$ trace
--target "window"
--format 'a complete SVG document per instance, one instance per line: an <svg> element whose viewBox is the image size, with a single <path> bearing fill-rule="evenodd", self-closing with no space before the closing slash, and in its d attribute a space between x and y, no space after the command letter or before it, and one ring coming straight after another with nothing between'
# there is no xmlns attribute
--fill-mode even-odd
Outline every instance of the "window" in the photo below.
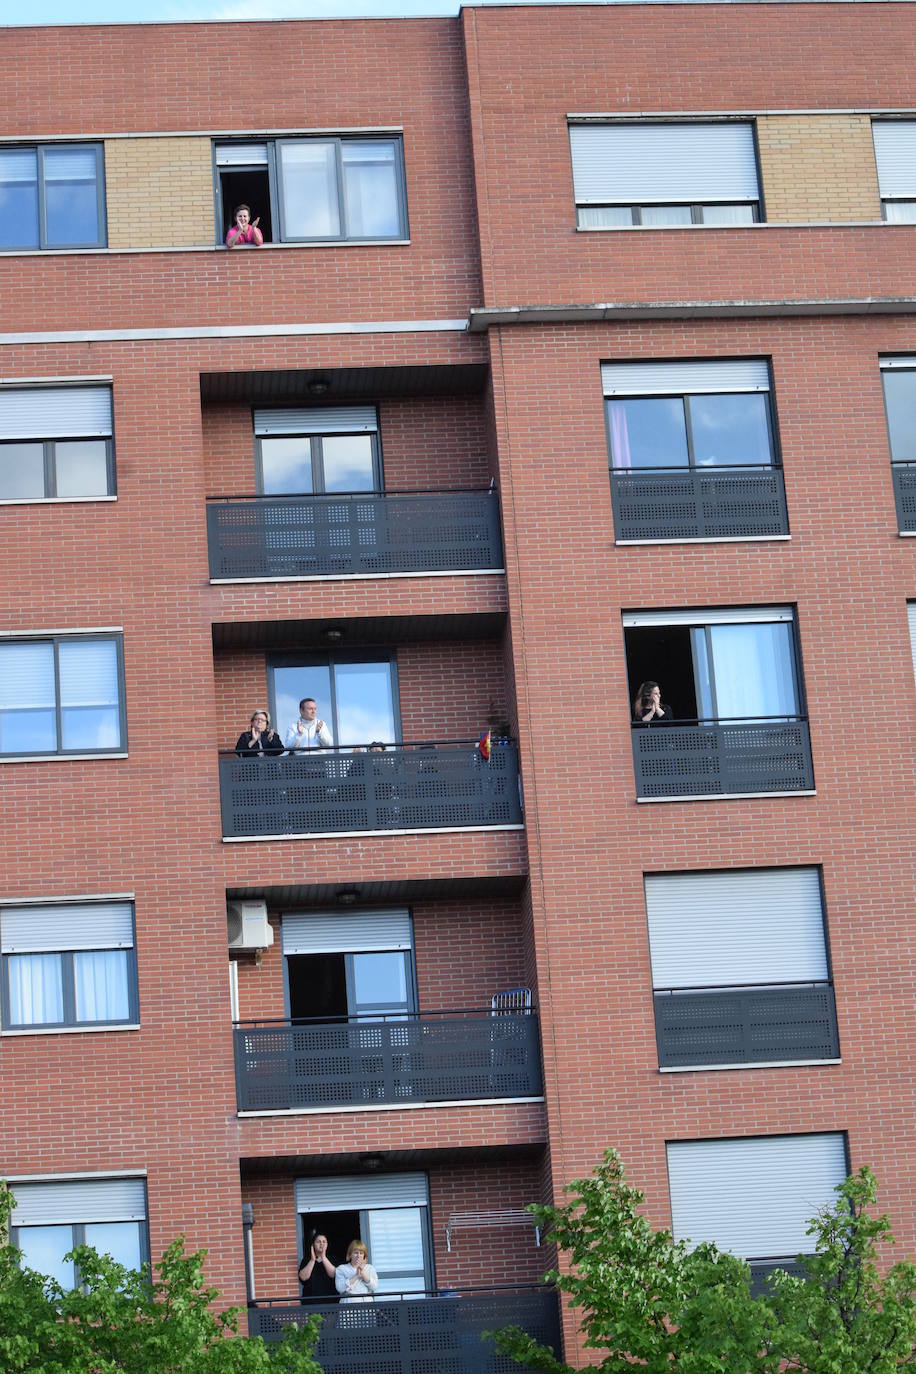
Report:
<svg viewBox="0 0 916 1374"><path fill-rule="evenodd" d="M121 752L126 746L126 726L123 703L123 664L121 635L63 636L0 641L0 757Z"/></svg>
<svg viewBox="0 0 916 1374"><path fill-rule="evenodd" d="M667 1158L674 1239L698 1243L708 1241L751 1262L781 1260L790 1261L811 1248L806 1224L821 1209L835 1203L834 1189L848 1176L845 1134L831 1133L667 1143Z"/></svg>
<svg viewBox="0 0 916 1374"><path fill-rule="evenodd" d="M115 494L111 388L105 387L75 387L0 388L0 501L26 502L53 499L94 499Z"/></svg>
<svg viewBox="0 0 916 1374"><path fill-rule="evenodd" d="M105 247L106 241L102 144L57 144L34 147L0 147L0 249L49 249Z"/></svg>
<svg viewBox="0 0 916 1374"><path fill-rule="evenodd" d="M916 357L898 357L881 360L881 365L891 458L893 463L916 463Z"/></svg>
<svg viewBox="0 0 916 1374"><path fill-rule="evenodd" d="M2 959L1 997L3 1030L30 1030L135 1024L138 1020L137 979L133 905L127 901L0 908L0 955Z"/></svg>
<svg viewBox="0 0 916 1374"><path fill-rule="evenodd" d="M417 1010L411 915L406 910L375 910L362 912L285 914L281 923L290 1019L309 1021L326 1018L397 1019Z"/></svg>
<svg viewBox="0 0 916 1374"><path fill-rule="evenodd" d="M815 867L646 875L645 891L660 1068L694 1068L838 1058L837 1022L829 972L820 873Z"/></svg>
<svg viewBox="0 0 916 1374"><path fill-rule="evenodd" d="M374 407L361 407L254 411L257 489L267 495L292 494L370 492L380 490L381 484L377 413Z"/></svg>
<svg viewBox="0 0 916 1374"><path fill-rule="evenodd" d="M275 659L270 671L272 717L277 723L278 732L285 738L289 729L294 729L299 716L299 701L306 697L315 698L318 717L326 723L336 746L367 745L376 741L388 744L398 741L400 733L395 662L392 656L342 654Z"/></svg>
<svg viewBox="0 0 916 1374"><path fill-rule="evenodd" d="M916 602L909 602L907 608L909 630L914 673L914 677L916 677Z"/></svg>
<svg viewBox="0 0 916 1374"><path fill-rule="evenodd" d="M221 242L232 223L236 204L249 203L253 217L260 216L265 242L351 241L407 238L407 222L402 138L369 135L341 138L284 138L261 143L217 143L215 153L221 204Z"/></svg>
<svg viewBox="0 0 916 1374"><path fill-rule="evenodd" d="M11 1219L11 1241L21 1252L23 1265L58 1281L65 1290L79 1286L79 1274L73 1261L64 1258L76 1245L86 1244L111 1257L126 1268L137 1270L149 1260L145 1180L141 1178L104 1178L46 1182L11 1182L10 1187L16 1203Z"/></svg>
<svg viewBox="0 0 916 1374"><path fill-rule="evenodd" d="M916 121L874 121L872 127L883 218L889 222L904 223L916 223Z"/></svg>
<svg viewBox="0 0 916 1374"><path fill-rule="evenodd" d="M569 129L578 227L586 229L691 224L730 225L754 222L761 216L753 124L733 122L701 123L573 123Z"/></svg>
<svg viewBox="0 0 916 1374"><path fill-rule="evenodd" d="M302 1241L300 1253L308 1253L307 1241L314 1231L327 1235L329 1253L338 1264L343 1262L348 1242L358 1235L368 1246L370 1261L379 1276L379 1293L392 1295L422 1293L433 1288L432 1253L429 1224L429 1194L427 1177L424 1173L380 1175L368 1178L362 1175L296 1179L294 1187Z"/></svg>

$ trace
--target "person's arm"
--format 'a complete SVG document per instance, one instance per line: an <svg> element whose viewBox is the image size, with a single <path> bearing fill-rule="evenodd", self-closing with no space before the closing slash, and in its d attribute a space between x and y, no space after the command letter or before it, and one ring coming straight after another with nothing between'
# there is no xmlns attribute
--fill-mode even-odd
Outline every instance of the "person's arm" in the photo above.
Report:
<svg viewBox="0 0 916 1374"><path fill-rule="evenodd" d="M263 242L263 234L259 227L258 219L255 219L251 227L253 243L257 246L262 246Z"/></svg>
<svg viewBox="0 0 916 1374"><path fill-rule="evenodd" d="M330 732L326 724L321 720L316 731L318 739L322 747L329 748L333 746L333 740Z"/></svg>
<svg viewBox="0 0 916 1374"><path fill-rule="evenodd" d="M284 747L287 749L293 749L297 747L300 738L297 729L297 723L293 722L289 727L284 737Z"/></svg>
<svg viewBox="0 0 916 1374"><path fill-rule="evenodd" d="M335 1287L338 1293L344 1295L348 1292L350 1275L344 1271L350 1269L352 1275L352 1268L348 1265L337 1266L335 1277Z"/></svg>
<svg viewBox="0 0 916 1374"><path fill-rule="evenodd" d="M374 1294L378 1288L379 1282L377 1273L372 1265L367 1263L363 1266L361 1277L367 1288L370 1294Z"/></svg>
<svg viewBox="0 0 916 1374"><path fill-rule="evenodd" d="M330 1278L336 1278L336 1266L331 1263L326 1252L321 1256L321 1262L325 1271Z"/></svg>
<svg viewBox="0 0 916 1374"><path fill-rule="evenodd" d="M240 226L233 224L230 228L226 236L226 243L227 247L232 248L237 245L238 239L242 232Z"/></svg>
<svg viewBox="0 0 916 1374"><path fill-rule="evenodd" d="M315 1256L313 1252L308 1260L303 1259L299 1267L298 1275L301 1282L306 1282L311 1276L315 1262Z"/></svg>
<svg viewBox="0 0 916 1374"><path fill-rule="evenodd" d="M248 754L250 746L250 736L244 731L239 737L236 744L236 753L241 757Z"/></svg>

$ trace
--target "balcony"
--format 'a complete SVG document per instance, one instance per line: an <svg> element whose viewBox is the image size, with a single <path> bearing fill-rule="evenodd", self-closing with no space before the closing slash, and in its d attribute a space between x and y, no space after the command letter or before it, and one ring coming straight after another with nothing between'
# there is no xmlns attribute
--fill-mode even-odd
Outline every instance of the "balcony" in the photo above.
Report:
<svg viewBox="0 0 916 1374"><path fill-rule="evenodd" d="M830 983L804 984L763 987L711 988L656 990L654 1000L659 1068L677 1068L767 1063L834 1060L840 1058L834 990Z"/></svg>
<svg viewBox="0 0 916 1374"><path fill-rule="evenodd" d="M639 799L662 799L813 792L814 782L808 721L799 717L753 721L708 721L631 727L637 795Z"/></svg>
<svg viewBox="0 0 916 1374"><path fill-rule="evenodd" d="M411 1106L422 1103L539 1097L543 1092L537 1018L532 1014L441 1013L384 1021L368 1016L310 1022L257 1022L238 1025L234 1031L238 1111L273 1111L380 1106Z"/></svg>
<svg viewBox="0 0 916 1374"><path fill-rule="evenodd" d="M522 814L517 747L511 742L494 743L489 761L483 759L474 743L387 746L383 752L359 752L352 749L333 749L261 758L240 758L233 754L219 757L222 830L224 839L269 838L355 832L378 833L415 830L521 826Z"/></svg>
<svg viewBox="0 0 916 1374"><path fill-rule="evenodd" d="M489 490L211 498L207 506L210 581L275 580L321 577L373 576L492 571L504 568L498 497Z"/></svg>
<svg viewBox="0 0 916 1374"><path fill-rule="evenodd" d="M616 541L620 542L709 540L714 539L759 539L789 535L783 471L778 467L760 465L735 468L610 470ZM916 479L914 475L914 504L916 500Z"/></svg>
<svg viewBox="0 0 916 1374"><path fill-rule="evenodd" d="M916 462L905 463L897 462L892 464L892 476L898 520L898 528L901 533L916 533Z"/></svg>
<svg viewBox="0 0 916 1374"><path fill-rule="evenodd" d="M483 1332L515 1324L560 1355L561 1347L558 1296L552 1289L503 1289L493 1291L465 1290L362 1303L301 1305L287 1300L262 1300L248 1307L249 1334L279 1341L290 1324L302 1325L312 1314L322 1317L315 1357L326 1374L350 1374L366 1368L390 1374L473 1374L524 1374L524 1367L499 1354L493 1342L483 1339Z"/></svg>
<svg viewBox="0 0 916 1374"><path fill-rule="evenodd" d="M753 1297L763 1296L768 1291L768 1281L775 1271L780 1270L796 1278L809 1279L809 1272L802 1258L795 1257L753 1259L747 1260L750 1270L750 1290Z"/></svg>

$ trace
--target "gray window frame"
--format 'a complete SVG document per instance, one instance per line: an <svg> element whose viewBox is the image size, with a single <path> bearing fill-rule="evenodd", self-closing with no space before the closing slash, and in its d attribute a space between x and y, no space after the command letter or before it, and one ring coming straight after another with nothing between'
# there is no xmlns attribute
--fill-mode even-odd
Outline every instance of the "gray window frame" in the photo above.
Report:
<svg viewBox="0 0 916 1374"><path fill-rule="evenodd" d="M278 719L273 670L277 668L294 668L327 667L329 671L331 702L331 719L328 723L336 746L340 748L337 710L337 700L335 668L338 663L369 662L387 663L389 668L396 739L386 744L400 744L403 738L399 692L397 659L395 651L380 651L369 649L364 652L355 649L342 651L271 654L267 660L269 709L282 738L284 723Z"/></svg>
<svg viewBox="0 0 916 1374"><path fill-rule="evenodd" d="M0 487L0 503L23 504L52 500L81 501L103 500L117 495L114 446L113 435L103 439L98 435L85 436L69 435L61 438L0 440L0 450L9 445L41 444L43 449L44 496L14 497L5 495ZM71 443L76 442L104 442L106 447L106 492L102 495L82 495L60 498L57 491L56 447L57 443Z"/></svg>
<svg viewBox="0 0 916 1374"><path fill-rule="evenodd" d="M770 384L766 393L741 391L635 393L629 397L623 393L604 396L604 413L608 456L611 475L649 473L663 471L717 474L761 466L753 463L697 465L690 408L691 396L709 397L760 394L765 395L766 417L770 451L769 469L781 469L782 465L776 411L774 401L772 371L770 367ZM688 462L686 469L673 465L659 468L637 467L627 470L615 468L611 432L610 407L613 402L624 400L659 400L679 399L683 404Z"/></svg>
<svg viewBox="0 0 916 1374"><path fill-rule="evenodd" d="M127 1224L134 1224L138 1227L140 1258L141 1265L151 1266L149 1238L148 1201L147 1201L147 1220ZM86 1244L85 1235L85 1227L96 1224L105 1224L88 1221L79 1223L40 1223L49 1226L70 1227L72 1240L69 1250L75 1249L77 1246ZM30 1225L22 1228L10 1223L10 1244L19 1249L19 1233L21 1229L31 1229ZM72 1291L76 1291L82 1287L82 1279L78 1264L74 1264L74 1285Z"/></svg>
<svg viewBox="0 0 916 1374"><path fill-rule="evenodd" d="M893 360L894 355L883 355L879 362L882 391L882 400L883 404L889 456L892 466L909 464L915 460L902 457L895 457L892 445L892 437L886 383L887 375L911 374L914 378L914 385L916 385L916 358L911 366L897 367L893 368L880 366L881 362L889 362ZM912 355L906 354L907 359Z"/></svg>
<svg viewBox="0 0 916 1374"><path fill-rule="evenodd" d="M344 432L334 431L325 435L320 433L286 434L281 436L265 435L255 435L255 473L256 491L258 495L265 495L262 445L264 440L278 437L308 439L311 449L312 491L298 494L304 496L318 495L345 496L349 493L336 492L326 493L323 454L323 440L327 438L368 437L363 433L349 435ZM384 485L380 436L377 429L369 435L372 447L373 485L372 493L358 493L367 495L384 493Z"/></svg>
<svg viewBox="0 0 916 1374"><path fill-rule="evenodd" d="M37 251L62 252L77 250L107 248L107 211L106 207L104 145L101 141L91 141L20 144L5 145L12 150L35 151L37 159L38 225L38 249L23 245L0 247L0 253ZM63 244L49 244L47 240L47 215L44 164L45 151L49 148L54 151L65 149L91 150L95 154L96 168L96 190L99 236L96 241L79 242Z"/></svg>
<svg viewBox="0 0 916 1374"><path fill-rule="evenodd" d="M0 751L0 762L11 762L42 758L57 758L95 756L99 757L118 756L127 753L127 729L123 640L123 632L88 632L79 634L39 635L16 636L0 640L0 647L11 644L51 644L53 648L55 705L55 713L58 748L52 751L35 750L10 753ZM61 744L62 732L60 685L59 646L74 641L114 642L116 647L118 682L118 706L120 737L119 743L115 748L93 749L84 746L74 749L64 749Z"/></svg>
<svg viewBox="0 0 916 1374"><path fill-rule="evenodd" d="M586 226L579 223L579 212L584 209L629 209L631 213L632 227L647 227L655 229L674 229L688 226L675 224L659 224L643 225L641 216L643 208L657 209L686 207L690 209L690 225L705 225L704 210L715 205L721 206L746 205L752 209L752 223L762 222L761 208L763 202L759 199L755 201L690 202L678 201L638 204L610 201L600 204L576 205L577 228L587 231L594 228L626 228L626 225L612 226ZM706 227L730 229L742 227L741 221L735 224L713 222Z"/></svg>
<svg viewBox="0 0 916 1374"><path fill-rule="evenodd" d="M113 1028L139 1024L139 1002L135 906L130 902L133 945L127 950L128 1014L126 1019L103 1021L78 1020L76 1016L74 965L73 957L76 952L107 952L111 947L102 945L88 950L77 951L64 949L41 952L54 954L62 960L63 1018L60 1022L10 1023L9 959L19 957L12 953L0 955L0 1025L5 1033L39 1033L64 1029L80 1030L84 1029Z"/></svg>

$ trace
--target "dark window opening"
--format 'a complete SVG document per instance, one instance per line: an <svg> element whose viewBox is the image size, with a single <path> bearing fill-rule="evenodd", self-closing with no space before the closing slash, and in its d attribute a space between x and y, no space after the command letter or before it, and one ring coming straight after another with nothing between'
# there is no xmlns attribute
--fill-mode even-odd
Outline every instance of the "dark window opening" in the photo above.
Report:
<svg viewBox="0 0 916 1374"><path fill-rule="evenodd" d="M287 956L290 1018L294 1021L330 1018L346 1019L348 1008L345 954L293 955Z"/></svg>
<svg viewBox="0 0 916 1374"><path fill-rule="evenodd" d="M355 1239L364 1239L361 1235L361 1213L357 1210L347 1211L300 1213L301 1258L308 1260L314 1236L320 1234L325 1236L328 1242L327 1251L330 1262L336 1266L346 1263L347 1246ZM312 1299L316 1301L336 1301L334 1297Z"/></svg>
<svg viewBox="0 0 916 1374"><path fill-rule="evenodd" d="M222 242L235 220L235 209L240 204L248 204L252 221L259 217L259 225L265 242L274 242L268 169L264 167L243 169L221 169L219 173L222 211Z"/></svg>
<svg viewBox="0 0 916 1374"><path fill-rule="evenodd" d="M689 721L696 720L698 714L690 629L684 626L662 626L647 628L628 628L625 633L629 699L631 715L639 687L646 681L656 681L660 684L662 703L669 707L675 720Z"/></svg>

